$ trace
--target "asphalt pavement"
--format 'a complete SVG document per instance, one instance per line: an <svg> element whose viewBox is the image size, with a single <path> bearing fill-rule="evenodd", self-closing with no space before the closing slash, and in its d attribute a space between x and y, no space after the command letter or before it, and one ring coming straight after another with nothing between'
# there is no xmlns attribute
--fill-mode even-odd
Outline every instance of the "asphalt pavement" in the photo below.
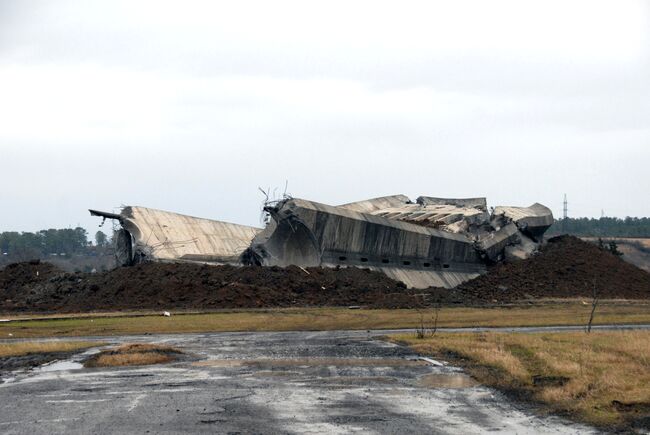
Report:
<svg viewBox="0 0 650 435"><path fill-rule="evenodd" d="M423 360L407 348L389 343L378 338L383 331L334 331L326 332L227 333L164 335L106 338L113 343L132 342L150 342L170 344L181 348L191 356L183 361L159 366L84 369L78 362L97 349L33 370L15 373L0 385L0 434L28 434L219 433L363 433L464 434L493 432L546 434L595 433L593 429L552 416L540 416L529 406L512 402L497 391L478 385L458 368L432 360Z"/></svg>

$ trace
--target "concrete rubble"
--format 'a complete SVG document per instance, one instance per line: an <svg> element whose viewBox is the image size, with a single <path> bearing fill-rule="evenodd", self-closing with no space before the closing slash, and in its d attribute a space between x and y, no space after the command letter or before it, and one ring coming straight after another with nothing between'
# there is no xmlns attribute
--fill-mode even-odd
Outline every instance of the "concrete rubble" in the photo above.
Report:
<svg viewBox="0 0 650 435"><path fill-rule="evenodd" d="M450 199L422 196L413 201L403 195L394 195L334 206L292 197L266 203L264 211L270 219L264 229L193 217L141 207L126 207L118 214L91 210L92 215L119 221L121 228L115 239L119 265L127 265L145 261L161 261L270 266L333 267L357 267L380 271L412 288L444 287L451 288L485 273L487 265L504 260L513 261L528 258L538 250L545 232L553 222L552 212L547 207L536 203L529 207L496 207L490 212L485 198Z"/></svg>

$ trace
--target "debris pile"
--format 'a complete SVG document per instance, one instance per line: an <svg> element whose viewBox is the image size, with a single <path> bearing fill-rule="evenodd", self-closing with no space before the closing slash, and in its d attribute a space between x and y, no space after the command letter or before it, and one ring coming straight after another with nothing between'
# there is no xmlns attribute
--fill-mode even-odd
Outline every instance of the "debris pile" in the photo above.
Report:
<svg viewBox="0 0 650 435"><path fill-rule="evenodd" d="M267 227L256 235L242 257L243 263L270 266L300 265L305 266L354 266L380 271L412 288L444 287L451 289L486 272L487 265L507 259L514 260L527 258L537 251L544 232L553 222L552 212L540 203L527 207L497 207L489 214L485 198L450 199L421 196L414 202L404 195L395 195L335 206L294 198L269 203L263 208L271 220Z"/></svg>
<svg viewBox="0 0 650 435"><path fill-rule="evenodd" d="M486 198L440 198L421 196L414 202L404 195L388 196L335 206L286 196L280 200L266 201L263 209L266 217L266 227L262 229L136 206L125 206L119 214L90 210L91 215L118 221L121 227L114 239L117 263L126 266L149 261L271 266L330 267L359 267L379 271L411 288L454 287L486 272L487 265L507 259L514 260L527 258L536 252L544 233L553 222L551 210L537 203L529 207L497 207L489 213Z"/></svg>

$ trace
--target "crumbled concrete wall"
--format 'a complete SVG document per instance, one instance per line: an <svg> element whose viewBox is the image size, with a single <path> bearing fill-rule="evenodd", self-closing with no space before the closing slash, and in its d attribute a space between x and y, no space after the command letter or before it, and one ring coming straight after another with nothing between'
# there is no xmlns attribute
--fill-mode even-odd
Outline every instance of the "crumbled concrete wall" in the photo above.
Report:
<svg viewBox="0 0 650 435"><path fill-rule="evenodd" d="M255 264L284 266L291 264L306 266L353 266L380 270L412 287L444 286L450 288L483 273L487 264L500 261L526 258L534 253L540 245L531 238L543 234L553 220L549 210L538 204L527 208L515 207L499 207L495 213L489 215L485 198L450 199L429 197L419 197L415 203L404 195L394 195L337 206L331 206L301 199L286 199L265 208L273 222L253 240L249 254Z"/></svg>
<svg viewBox="0 0 650 435"><path fill-rule="evenodd" d="M288 199L266 209L275 223L273 230L261 232L253 241L251 248L258 264L284 266L290 264L305 266L354 266L381 270L413 287L445 286L452 287L485 272L485 265L475 247L473 241L465 236L373 214L362 213L342 207L336 207L300 199Z"/></svg>

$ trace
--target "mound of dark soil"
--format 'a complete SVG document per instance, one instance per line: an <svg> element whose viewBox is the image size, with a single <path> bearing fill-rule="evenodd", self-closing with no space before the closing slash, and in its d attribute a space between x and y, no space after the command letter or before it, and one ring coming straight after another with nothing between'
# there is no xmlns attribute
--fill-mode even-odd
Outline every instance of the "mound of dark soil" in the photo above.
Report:
<svg viewBox="0 0 650 435"><path fill-rule="evenodd" d="M571 236L559 236L549 240L538 255L521 262L498 264L491 268L488 273L458 287L457 291L467 296L468 299L477 298L488 301L508 301L532 298L560 298L591 297L595 285L598 298L650 299L650 274L622 260L616 256L600 249L595 245Z"/></svg>
<svg viewBox="0 0 650 435"><path fill-rule="evenodd" d="M595 284L599 298L646 299L650 297L650 274L591 244L574 237L563 236L551 239L535 257L521 262L495 265L487 274L451 290L434 288L424 290L406 289L404 285L378 272L354 268L329 269L325 268L212 266L192 264L148 263L97 274L67 274L46 263L23 263L9 266L0 272L0 312L69 312L132 309L203 309L311 306L347 306L356 305L373 308L416 308L430 306L435 303L477 305L504 303L533 298L570 298L591 296Z"/></svg>
<svg viewBox="0 0 650 435"><path fill-rule="evenodd" d="M25 289L38 284L46 282L55 276L63 274L63 272L55 266L49 263L32 260L34 261L10 264L0 270L0 308L5 304L11 305L14 300L19 301L23 300L25 296Z"/></svg>
<svg viewBox="0 0 650 435"><path fill-rule="evenodd" d="M21 286L25 284L36 282L48 279L55 275L62 273L62 271L50 263L42 262L39 259L27 262L10 264L0 271L0 289L7 288L10 286Z"/></svg>
<svg viewBox="0 0 650 435"><path fill-rule="evenodd" d="M300 268L213 266L192 264L147 263L98 274L59 274L45 281L31 282L7 293L23 295L7 301L5 296L0 293L0 311L45 311L68 312L96 310L131 309L199 309L316 306L337 306L360 305L372 307L408 308L426 306L428 291L407 290L403 284L395 281L378 272L353 268L330 269L326 268L311 268L304 270Z"/></svg>

